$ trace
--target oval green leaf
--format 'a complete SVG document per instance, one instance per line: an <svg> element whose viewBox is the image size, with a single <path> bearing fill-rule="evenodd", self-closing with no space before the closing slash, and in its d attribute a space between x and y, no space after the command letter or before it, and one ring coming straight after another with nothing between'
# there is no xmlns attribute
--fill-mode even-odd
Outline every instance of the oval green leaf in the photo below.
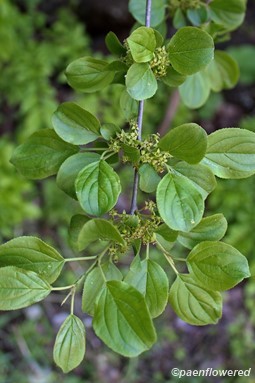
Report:
<svg viewBox="0 0 255 383"><path fill-rule="evenodd" d="M149 62L153 58L155 49L157 45L155 36L153 28L140 27L134 30L127 40L129 47L130 51L134 61L138 63L142 63Z"/></svg>
<svg viewBox="0 0 255 383"><path fill-rule="evenodd" d="M209 80L211 89L216 92L219 92L224 89L230 89L234 87L237 83L239 78L239 68L237 62L230 55L223 51L216 50L214 60L209 64L205 70Z"/></svg>
<svg viewBox="0 0 255 383"><path fill-rule="evenodd" d="M77 145L84 145L97 139L100 135L100 123L96 117L84 109L77 105L71 102L65 102L60 105L53 115L52 122L54 129L58 135L60 137L65 141L72 144Z"/></svg>
<svg viewBox="0 0 255 383"><path fill-rule="evenodd" d="M29 236L23 236L11 240L0 246L0 267L15 266L21 269L33 271L49 283L54 282L58 277L62 269L64 262L64 258L53 248L38 238Z"/></svg>
<svg viewBox="0 0 255 383"><path fill-rule="evenodd" d="M191 249L201 242L204 241L217 241L221 240L224 236L226 232L227 228L227 221L223 215L224 214L216 214L202 219L200 223L188 233L179 233L178 240L181 244L189 249Z"/></svg>
<svg viewBox="0 0 255 383"><path fill-rule="evenodd" d="M131 265L130 269L124 280L125 282L134 287L144 295L146 303L150 312L152 318L158 317L164 310L166 306L168 300L169 282L166 274L160 265L154 261L147 259L141 261L140 257L137 255Z"/></svg>
<svg viewBox="0 0 255 383"><path fill-rule="evenodd" d="M65 160L65 159L74 154L78 151L78 148L70 144L65 142L60 138L58 136L53 129L43 129L32 134L26 142L16 148L11 158L11 162L19 171L24 176L31 179L42 179L52 175L56 174L60 166Z"/></svg>
<svg viewBox="0 0 255 383"><path fill-rule="evenodd" d="M160 149L169 152L173 156L185 161L191 164L195 164L201 161L204 156L206 152L207 146L207 135L204 129L197 124L193 123L189 123L178 126L171 130L159 141L159 145Z"/></svg>
<svg viewBox="0 0 255 383"><path fill-rule="evenodd" d="M100 216L112 209L117 202L121 189L120 180L118 175L106 161L100 160L89 165L80 171L75 183L77 197L82 207L86 213L93 215Z"/></svg>
<svg viewBox="0 0 255 383"><path fill-rule="evenodd" d="M88 220L88 217L77 215L72 217L69 234L75 243L75 247L78 251L82 251L89 245L93 242L98 240L105 241L109 241L116 242L119 244L124 245L125 243L118 229L110 222L104 219L97 218Z"/></svg>
<svg viewBox="0 0 255 383"><path fill-rule="evenodd" d="M215 23L223 26L229 30L235 29L240 25L241 25L244 19L246 6L244 0L227 0L229 1L221 0L212 0L209 5L209 10L210 16Z"/></svg>
<svg viewBox="0 0 255 383"><path fill-rule="evenodd" d="M116 281L106 282L106 286L96 304L93 325L95 331L98 337L103 340L106 345L116 352L127 357L134 357L149 349L156 340L156 333L143 295L133 287L124 282Z"/></svg>
<svg viewBox="0 0 255 383"><path fill-rule="evenodd" d="M189 231L199 223L202 218L204 210L204 204L203 197L190 180L185 177L168 173L161 181L158 186L156 195L157 205L160 215L166 224L172 229L186 232Z"/></svg>
<svg viewBox="0 0 255 383"><path fill-rule="evenodd" d="M105 70L108 64L106 61L96 59L89 57L84 57L76 60L67 66L66 73L67 80L70 86L75 89L84 92L88 93L95 92L104 88L112 82L114 78L114 72Z"/></svg>
<svg viewBox="0 0 255 383"><path fill-rule="evenodd" d="M81 152L83 153L78 153L68 158L64 161L60 167L57 175L56 182L59 188L72 198L77 199L75 188L75 181L80 171L90 164L96 162L100 160L100 155L96 153L90 152Z"/></svg>
<svg viewBox="0 0 255 383"><path fill-rule="evenodd" d="M147 193L151 193L155 191L157 187L157 186L161 179L160 177L152 166L148 164L143 164L139 169L139 176L140 174L139 182L139 186L142 191Z"/></svg>
<svg viewBox="0 0 255 383"><path fill-rule="evenodd" d="M179 29L171 39L168 46L169 58L172 65L175 70L180 73L184 75L190 75L195 73L201 70L207 66L213 58L214 52L214 43L212 37L207 33L200 29L193 27L184 27Z"/></svg>
<svg viewBox="0 0 255 383"><path fill-rule="evenodd" d="M133 99L138 100L142 100L150 98L156 93L157 89L157 82L155 77L148 63L143 63L139 64L135 63L129 69L126 76L126 83L127 91Z"/></svg>
<svg viewBox="0 0 255 383"><path fill-rule="evenodd" d="M215 175L221 178L234 179L246 178L254 174L255 174L255 133L247 130L236 128L227 128L216 131L208 136L208 143L207 152L203 162L206 165L212 170Z"/></svg>
<svg viewBox="0 0 255 383"><path fill-rule="evenodd" d="M50 294L51 290L51 286L35 272L21 269L13 266L9 266L0 268L0 310L15 310L19 309L24 308L42 300Z"/></svg>
<svg viewBox="0 0 255 383"><path fill-rule="evenodd" d="M185 162L179 162L173 166L175 172L184 176L188 178L192 182L195 187L200 193L205 200L209 194L214 190L217 184L215 177L212 171L206 166L201 164L191 165Z"/></svg>
<svg viewBox="0 0 255 383"><path fill-rule="evenodd" d="M61 326L58 332L54 346L53 353L54 360L57 365L62 369L64 373L68 373L80 364L84 358L86 346L85 335L85 330L83 322L75 315L71 314L65 320Z"/></svg>
<svg viewBox="0 0 255 383"><path fill-rule="evenodd" d="M166 75L160 79L164 82L164 83L170 87L177 87L184 83L184 82L186 79L186 75L181 74L176 71L172 66L169 66L167 69Z"/></svg>
<svg viewBox="0 0 255 383"><path fill-rule="evenodd" d="M248 263L246 258L236 249L229 244L211 241L207 241L199 243L189 254L187 260L188 269L193 277L203 286L209 289L221 291L229 289L235 286L245 278L249 278L250 274Z"/></svg>
<svg viewBox="0 0 255 383"><path fill-rule="evenodd" d="M102 272L104 274L106 281L117 280L121 281L123 277L119 269L111 262L107 262L103 264L102 263L101 268L98 266L93 269L86 277L83 290L82 301L82 310L88 314L92 316L94 315L94 307L97 300L103 290L105 286L105 280L103 279Z"/></svg>
<svg viewBox="0 0 255 383"><path fill-rule="evenodd" d="M119 40L115 33L111 31L106 35L105 42L108 49L112 54L119 55L125 55L126 51L126 50Z"/></svg>
<svg viewBox="0 0 255 383"><path fill-rule="evenodd" d="M222 315L222 299L221 294L217 291L211 291L201 286L188 274L179 274L177 277L170 290L169 301L176 314L184 321L192 325L201 326L211 324L216 324Z"/></svg>
<svg viewBox="0 0 255 383"><path fill-rule="evenodd" d="M120 101L120 107L122 111L124 116L128 121L132 119L137 117L138 113L138 102L131 97L127 92L125 88L121 94Z"/></svg>
<svg viewBox="0 0 255 383"><path fill-rule="evenodd" d="M181 98L183 102L188 108L195 109L200 107L205 104L210 94L210 81L208 80L207 75L203 70L202 72L196 73L186 78L185 82L181 85L179 89Z"/></svg>

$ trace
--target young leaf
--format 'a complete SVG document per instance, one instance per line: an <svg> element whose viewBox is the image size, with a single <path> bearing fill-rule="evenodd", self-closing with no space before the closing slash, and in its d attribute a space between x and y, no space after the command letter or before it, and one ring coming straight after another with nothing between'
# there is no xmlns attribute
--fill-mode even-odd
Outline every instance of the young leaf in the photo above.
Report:
<svg viewBox="0 0 255 383"><path fill-rule="evenodd" d="M100 160L89 165L80 171L75 183L77 197L82 207L86 213L93 215L100 216L109 211L116 203L121 190L120 180L118 175L106 161Z"/></svg>
<svg viewBox="0 0 255 383"><path fill-rule="evenodd" d="M192 182L195 187L200 193L205 200L208 195L214 190L217 184L215 177L211 170L206 166L201 164L191 165L185 162L178 162L177 164L172 166L177 173L182 175L188 178Z"/></svg>
<svg viewBox="0 0 255 383"><path fill-rule="evenodd" d="M64 161L64 160L78 151L78 148L61 140L54 131L53 129L43 129L32 134L26 142L15 149L10 162L19 170L21 174L31 179L41 179L56 174L60 166Z"/></svg>
<svg viewBox="0 0 255 383"><path fill-rule="evenodd" d="M33 271L49 283L54 282L58 277L62 269L64 262L64 258L53 248L38 238L29 236L23 236L11 240L0 246L0 267L15 266L21 269L26 270Z"/></svg>
<svg viewBox="0 0 255 383"><path fill-rule="evenodd" d="M69 234L71 238L73 244L75 248L79 251L83 250L90 244L95 241L101 240L102 241L112 241L124 245L125 243L120 233L116 227L110 222L104 219L97 218L95 219L88 219L88 217L79 215L72 216L72 219L70 225Z"/></svg>
<svg viewBox="0 0 255 383"><path fill-rule="evenodd" d="M235 286L245 278L249 278L250 274L248 263L246 258L236 249L225 243L206 241L197 245L189 254L187 260L188 269L193 277L203 286L209 289L221 291L229 289Z"/></svg>
<svg viewBox="0 0 255 383"><path fill-rule="evenodd" d="M175 29L179 29L187 25L187 22L185 16L183 12L179 7L175 12L174 14L173 21L173 25Z"/></svg>
<svg viewBox="0 0 255 383"><path fill-rule="evenodd" d="M100 155L96 153L90 152L81 152L83 153L78 153L68 158L64 161L60 167L57 175L56 182L59 188L72 198L77 199L75 188L75 181L80 171L90 164L96 162L100 161Z"/></svg>
<svg viewBox="0 0 255 383"><path fill-rule="evenodd" d="M223 215L224 214L216 214L202 219L200 223L188 233L179 233L178 240L181 244L189 249L191 249L199 243L203 241L217 241L221 240L224 236L226 232L227 228L227 221Z"/></svg>
<svg viewBox="0 0 255 383"><path fill-rule="evenodd" d="M100 129L100 132L103 138L108 141L112 138L116 137L116 134L120 132L120 128L114 124L110 123L105 123L104 125L103 123Z"/></svg>
<svg viewBox="0 0 255 383"><path fill-rule="evenodd" d="M15 310L23 308L31 305L42 300L48 296L51 291L51 287L47 282L34 272L25 270L11 266L0 268L0 310Z"/></svg>
<svg viewBox="0 0 255 383"><path fill-rule="evenodd" d="M247 130L235 128L227 128L216 131L208 136L208 146L206 155L202 162L210 168L217 177L229 179L227 178L234 179L247 178L255 173L255 133Z"/></svg>
<svg viewBox="0 0 255 383"><path fill-rule="evenodd" d="M125 117L128 121L132 119L137 117L138 111L138 102L131 97L127 92L128 91L124 90L123 91L120 98L120 107Z"/></svg>
<svg viewBox="0 0 255 383"><path fill-rule="evenodd" d="M204 202L202 196L191 181L185 177L169 173L161 180L157 188L156 198L157 200L157 205L160 215L166 224L172 229L186 232L189 231L199 223L203 215L204 209Z"/></svg>
<svg viewBox="0 0 255 383"><path fill-rule="evenodd" d="M138 22L143 25L145 24L146 1L147 0L130 0L129 3L129 11ZM165 0L158 0L152 2L151 17L151 26L154 27L158 25L164 20L165 14Z"/></svg>
<svg viewBox="0 0 255 383"><path fill-rule="evenodd" d="M143 295L133 287L124 282L116 281L106 282L106 286L96 304L93 325L95 331L98 337L103 340L106 345L123 356L130 357L136 356L149 349L156 340L156 333Z"/></svg>
<svg viewBox="0 0 255 383"><path fill-rule="evenodd" d="M170 87L177 87L182 84L183 84L186 79L186 75L181 74L176 71L172 66L169 66L167 69L166 75L160 79L164 82L164 83Z"/></svg>
<svg viewBox="0 0 255 383"><path fill-rule="evenodd" d="M96 117L84 109L77 105L71 102L65 102L60 105L53 115L52 122L54 129L58 135L60 137L65 141L72 144L77 145L84 145L97 139L100 135L100 123Z"/></svg>
<svg viewBox="0 0 255 383"><path fill-rule="evenodd" d="M205 70L207 75L210 82L210 86L213 91L218 92L224 89L230 89L234 87L237 83L239 78L239 68L237 62L230 55L223 51L216 50L214 60L207 66Z"/></svg>
<svg viewBox="0 0 255 383"><path fill-rule="evenodd" d="M111 31L106 35L105 42L108 49L112 54L121 55L125 55L126 51L126 50L119 40L115 33Z"/></svg>
<svg viewBox="0 0 255 383"><path fill-rule="evenodd" d="M156 93L157 89L157 82L155 77L148 63L143 63L139 64L135 63L136 64L132 64L127 73L126 78L126 83L127 91L133 99L138 100L142 100L150 98Z"/></svg>
<svg viewBox="0 0 255 383"><path fill-rule="evenodd" d="M148 164L143 164L139 169L139 176L140 174L139 182L139 186L142 191L147 193L151 193L155 191L157 187L157 186L161 179L160 177L152 166Z"/></svg>
<svg viewBox="0 0 255 383"><path fill-rule="evenodd" d="M84 358L86 346L85 335L85 330L83 322L75 315L71 314L65 320L61 326L58 332L54 346L53 353L54 360L57 365L62 369L65 374L72 370L80 364Z"/></svg>
<svg viewBox="0 0 255 383"><path fill-rule="evenodd" d="M169 301L176 314L184 321L192 325L200 326L217 323L222 314L222 299L221 294L217 291L211 291L201 286L188 274L179 274L177 277L170 290Z"/></svg>
<svg viewBox="0 0 255 383"><path fill-rule="evenodd" d="M188 108L195 109L200 107L205 104L210 94L210 83L208 79L207 74L203 71L202 71L187 77L184 83L180 85L179 91L180 89L180 95L183 102Z"/></svg>
<svg viewBox="0 0 255 383"><path fill-rule="evenodd" d="M159 142L159 147L163 150L169 152L173 156L192 164L200 162L204 156L206 152L207 146L207 135L204 129L198 125L194 123L189 123L178 126L171 130L164 136L163 136Z"/></svg>
<svg viewBox="0 0 255 383"><path fill-rule="evenodd" d="M177 240L178 232L171 229L165 224L161 224L157 229L155 232L156 235L159 235L164 238L164 240L168 241L169 242L175 242L176 238Z"/></svg>
<svg viewBox="0 0 255 383"><path fill-rule="evenodd" d="M139 254L132 263L129 271L124 280L127 283L134 287L143 294L152 318L159 316L164 310L166 306L168 298L169 281L166 274L159 264L149 259L141 260Z"/></svg>
<svg viewBox="0 0 255 383"><path fill-rule="evenodd" d="M240 25L241 25L244 19L245 15L245 10L246 8L245 1L241 0L227 0L229 1L221 0L212 0L209 5L209 10L210 16L215 23L223 26L230 30L236 29Z"/></svg>
<svg viewBox="0 0 255 383"><path fill-rule="evenodd" d="M172 37L168 46L169 58L172 65L175 70L180 73L184 75L190 75L195 73L201 70L207 66L213 58L214 50L214 43L212 37L207 33L200 29L193 27L183 27L177 31L173 37Z"/></svg>
<svg viewBox="0 0 255 383"><path fill-rule="evenodd" d="M92 316L94 315L94 307L97 300L103 290L105 286L105 282L103 278L102 271L104 275L107 281L113 280L117 280L121 281L123 277L120 271L113 263L109 261L101 265L102 270L101 270L99 266L95 267L86 277L83 290L82 303L82 310L88 314Z"/></svg>
<svg viewBox="0 0 255 383"><path fill-rule="evenodd" d="M75 89L84 92L88 93L95 92L104 88L112 82L114 78L114 72L105 70L108 64L106 61L96 59L89 57L84 57L76 60L67 66L66 73L67 80L70 86Z"/></svg>
<svg viewBox="0 0 255 383"><path fill-rule="evenodd" d="M194 26L199 26L207 21L208 21L208 12L206 7L201 7L199 8L191 8L187 10L187 16L188 18Z"/></svg>
<svg viewBox="0 0 255 383"><path fill-rule="evenodd" d="M131 35L129 36L127 40L133 60L138 63L142 63L149 62L153 58L154 52L156 48L156 38L154 32L152 28L143 27L139 27L133 31Z"/></svg>

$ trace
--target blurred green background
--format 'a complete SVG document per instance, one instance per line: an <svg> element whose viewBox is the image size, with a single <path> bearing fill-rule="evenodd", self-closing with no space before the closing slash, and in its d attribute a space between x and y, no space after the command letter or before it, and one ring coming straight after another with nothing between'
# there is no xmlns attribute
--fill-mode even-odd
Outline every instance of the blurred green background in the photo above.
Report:
<svg viewBox="0 0 255 383"><path fill-rule="evenodd" d="M127 1L108 0L0 0L0 234L2 243L18 235L36 235L54 245L66 257L72 255L67 238L67 229L71 215L79 211L78 205L63 194L57 187L54 178L35 182L29 181L20 176L9 162L14 147L36 130L51 127L51 116L60 101L74 100L95 114L104 122L114 122L124 127L125 119L119 108L121 86L116 85L99 93L90 95L76 94L66 85L64 73L65 67L74 59L87 55L103 56L107 54L103 36L111 29L123 40L128 35L134 21L128 13ZM180 381L170 376L171 368L190 369L222 368L229 369L247 369L251 367L253 378L224 378L224 382L250 383L255 382L255 303L255 279L253 277L224 295L225 300L223 317L217 326L196 327L186 324L176 317L170 307L156 322L158 341L151 351L145 353L138 358L129 360L119 356L103 346L93 333L90 317L82 313L77 302L76 310L87 326L87 350L85 362L73 372L65 377L54 365L52 355L53 342L58 328L68 313L68 308L59 306L64 297L60 294L52 294L41 304L16 312L0 312L0 383L58 383L60 379L64 383L166 383ZM188 110L181 102L176 91L171 92L162 85L156 97L146 103L144 121L145 132L159 131L164 133L166 128L194 120L204 127L208 133L223 127L238 126L255 132L255 31L254 26L255 0L248 0L248 10L245 22L239 30L232 34L231 42L220 44L221 49L227 49L239 63L241 71L240 81L235 89L221 94L212 94L205 106L195 111ZM235 246L248 257L253 276L255 274L255 176L246 180L219 181L218 189L210 196L206 210L211 213L223 212L229 222L229 228L224 241ZM64 283L72 283L74 274L80 275L82 271L81 265L77 264L69 267L62 279ZM189 378L182 378L180 382L221 382L220 378ZM128 168L121 170L123 179L129 180ZM120 202L124 209L129 198L128 193Z"/></svg>

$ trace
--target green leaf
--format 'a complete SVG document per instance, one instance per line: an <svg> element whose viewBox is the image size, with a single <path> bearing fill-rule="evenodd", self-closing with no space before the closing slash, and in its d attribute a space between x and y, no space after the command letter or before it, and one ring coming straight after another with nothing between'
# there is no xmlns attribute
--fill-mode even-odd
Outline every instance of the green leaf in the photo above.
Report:
<svg viewBox="0 0 255 383"><path fill-rule="evenodd" d="M139 176L140 174L139 182L139 186L142 191L147 193L151 193L155 191L157 187L157 186L161 179L160 177L152 166L148 164L143 164L139 169Z"/></svg>
<svg viewBox="0 0 255 383"><path fill-rule="evenodd" d="M207 73L203 72L196 73L191 76L188 76L183 84L182 83L179 89L181 98L184 104L189 108L194 109L199 108L204 105L208 98L210 94L210 82L207 77Z"/></svg>
<svg viewBox="0 0 255 383"><path fill-rule="evenodd" d="M121 55L125 55L126 51L126 50L119 40L115 33L111 31L106 35L105 40L105 42L108 49L112 54Z"/></svg>
<svg viewBox="0 0 255 383"><path fill-rule="evenodd" d="M176 71L182 74L186 75L190 75L195 73L206 67L210 62L213 58L214 48L214 43L212 37L207 33L200 29L193 27L184 27L179 29L171 39L168 46L169 58L172 65Z"/></svg>
<svg viewBox="0 0 255 383"><path fill-rule="evenodd" d="M165 224L161 224L157 229L155 232L156 235L159 235L164 238L164 240L168 241L169 242L175 242L176 238L177 240L178 232L171 229Z"/></svg>
<svg viewBox="0 0 255 383"><path fill-rule="evenodd" d="M76 60L67 66L66 73L67 80L70 86L75 89L80 91L89 93L98 91L106 87L113 81L114 77L114 72L105 70L108 64L106 61L96 59L89 57L84 57Z"/></svg>
<svg viewBox="0 0 255 383"><path fill-rule="evenodd" d="M21 269L26 270L33 271L49 283L54 282L58 277L62 269L64 263L64 259L55 249L36 237L27 236L23 236L11 240L0 246L0 267L15 266Z"/></svg>
<svg viewBox="0 0 255 383"><path fill-rule="evenodd" d="M97 300L103 290L105 286L105 280L103 279L102 272L104 274L106 281L115 280L122 280L123 277L119 269L111 262L107 262L101 265L102 271L99 266L95 267L86 277L83 290L82 303L82 310L88 314L92 316L94 315L94 307Z"/></svg>
<svg viewBox="0 0 255 383"><path fill-rule="evenodd" d="M204 156L206 152L207 146L207 135L204 129L198 125L194 123L187 123L174 128L167 133L159 142L159 147L163 150L169 152L173 156L192 164L200 162Z"/></svg>
<svg viewBox="0 0 255 383"><path fill-rule="evenodd" d="M41 179L56 174L60 166L64 161L64 160L78 151L78 148L61 140L54 131L53 129L43 129L32 134L26 142L16 148L11 158L11 162L19 171L23 175L31 179Z"/></svg>
<svg viewBox="0 0 255 383"><path fill-rule="evenodd" d="M169 173L162 179L158 186L156 195L157 201L157 205L160 215L166 224L173 230L180 230L185 232L189 231L200 222L204 211L204 202L202 196L191 181L185 177L178 175Z"/></svg>
<svg viewBox="0 0 255 383"><path fill-rule="evenodd" d="M224 89L230 89L234 87L237 83L239 78L239 68L237 62L229 55L225 52L216 50L214 60L208 65L206 69L206 73L210 82L210 86L213 91L218 92Z"/></svg>
<svg viewBox="0 0 255 383"><path fill-rule="evenodd" d="M173 166L174 170L178 173L188 178L192 182L195 187L200 193L205 200L209 194L214 190L217 184L215 177L211 170L206 166L201 164L191 165L185 162L179 162Z"/></svg>
<svg viewBox="0 0 255 383"><path fill-rule="evenodd" d="M75 181L80 171L88 165L92 163L96 162L100 160L100 155L96 153L90 152L81 152L83 153L78 153L66 159L62 164L59 169L56 180L58 187L71 197L77 199L75 188Z"/></svg>
<svg viewBox="0 0 255 383"><path fill-rule="evenodd" d="M0 268L0 310L15 310L23 308L31 305L42 300L48 296L51 291L51 287L47 282L34 272L32 271L23 270L19 268L11 266Z"/></svg>
<svg viewBox="0 0 255 383"><path fill-rule="evenodd" d="M216 324L222 315L222 299L221 294L217 291L212 291L200 286L189 274L179 274L177 277L170 290L169 301L176 314L184 321L192 325L201 326L211 324Z"/></svg>
<svg viewBox="0 0 255 383"><path fill-rule="evenodd" d="M109 347L120 354L127 357L134 357L149 349L156 340L156 333L143 295L133 287L124 282L116 281L111 281L106 283L106 287L100 296L95 307L95 312L93 322L93 326L97 336Z"/></svg>
<svg viewBox="0 0 255 383"><path fill-rule="evenodd" d="M138 164L140 159L140 150L135 147L126 144L122 144L122 148L124 153L124 156L128 158L128 160L136 164Z"/></svg>
<svg viewBox="0 0 255 383"><path fill-rule="evenodd" d="M246 258L236 249L230 245L223 243L210 241L206 241L197 245L189 254L187 259L187 263L189 271L199 283L209 289L221 291L229 289L235 286L245 278L249 278L250 274L248 263Z"/></svg>
<svg viewBox="0 0 255 383"><path fill-rule="evenodd" d="M86 213L93 215L100 216L112 209L116 203L121 190L120 180L118 175L106 161L100 160L89 165L80 171L75 183L76 191L79 202Z"/></svg>
<svg viewBox="0 0 255 383"><path fill-rule="evenodd" d="M90 244L95 241L101 240L102 241L112 241L124 245L125 243L118 229L110 222L104 219L99 218L87 220L87 217L78 215L73 217L71 221L69 234L72 239L72 243L76 243L76 247L78 251L82 251Z"/></svg>
<svg viewBox="0 0 255 383"><path fill-rule="evenodd" d="M58 332L54 346L53 355L55 363L62 369L64 373L68 373L80 364L84 358L86 346L85 334L85 330L83 322L75 315L71 314L65 320L61 326Z"/></svg>
<svg viewBox="0 0 255 383"><path fill-rule="evenodd" d="M202 162L210 168L217 177L224 178L236 179L245 178L255 174L255 133L247 130L235 128L226 128L216 131L208 136L208 146L206 155Z"/></svg>
<svg viewBox="0 0 255 383"><path fill-rule="evenodd" d="M170 87L177 87L182 84L186 80L186 76L179 73L171 66L170 65L167 69L166 75L160 79L164 82L164 83Z"/></svg>
<svg viewBox="0 0 255 383"><path fill-rule="evenodd" d="M210 16L215 23L223 26L230 30L236 29L240 25L241 25L244 19L246 6L244 0L227 0L229 1L221 0L212 0L209 5L209 10Z"/></svg>
<svg viewBox="0 0 255 383"><path fill-rule="evenodd" d="M187 25L187 22L184 14L180 8L177 8L174 14L173 21L173 25L175 29L179 29Z"/></svg>
<svg viewBox="0 0 255 383"><path fill-rule="evenodd" d="M216 214L202 219L200 223L193 229L188 233L179 233L178 240L181 244L189 249L191 249L199 243L203 241L217 241L221 240L224 236L226 232L227 228L227 221L223 215L224 214Z"/></svg>
<svg viewBox="0 0 255 383"><path fill-rule="evenodd" d="M124 280L125 282L134 287L144 295L146 303L151 314L152 318L159 316L164 310L166 306L168 299L169 282L166 274L160 265L154 261L147 259L141 261L140 257L136 255L136 257L132 263L129 271Z"/></svg>
<svg viewBox="0 0 255 383"><path fill-rule="evenodd" d="M121 95L120 100L120 107L125 117L128 121L132 119L137 117L138 113L138 102L131 97L127 92L128 91L124 90Z"/></svg>
<svg viewBox="0 0 255 383"><path fill-rule="evenodd" d="M108 141L112 138L116 137L116 134L120 132L121 131L119 127L114 124L110 123L104 123L106 124L102 124L100 131L101 134L104 139Z"/></svg>
<svg viewBox="0 0 255 383"><path fill-rule="evenodd" d="M204 23L208 20L208 13L207 8L202 6L203 7L198 8L188 9L187 12L187 16L188 18L194 26L199 26Z"/></svg>
<svg viewBox="0 0 255 383"><path fill-rule="evenodd" d="M153 28L140 27L134 30L127 40L133 60L138 63L148 62L153 58L156 47L156 40Z"/></svg>
<svg viewBox="0 0 255 383"><path fill-rule="evenodd" d="M127 73L126 78L126 84L127 90L131 97L136 100L142 100L150 98L156 93L157 89L157 82L155 77L148 63L143 63L139 64L135 63L136 64L132 64Z"/></svg>
<svg viewBox="0 0 255 383"><path fill-rule="evenodd" d="M53 115L52 122L54 129L58 135L60 137L65 141L72 144L77 145L84 145L97 139L100 135L100 123L96 117L84 109L77 105L71 102L66 102L61 104Z"/></svg>
<svg viewBox="0 0 255 383"><path fill-rule="evenodd" d="M69 241L71 246L74 250L79 251L78 248L78 240L80 232L85 223L86 223L91 220L90 217L81 214L77 214L73 216L72 216L69 227L68 233L69 237Z"/></svg>
<svg viewBox="0 0 255 383"><path fill-rule="evenodd" d="M143 25L145 24L146 1L147 0L130 0L129 3L129 11L138 22ZM151 17L151 26L154 27L158 25L164 20L165 14L165 0L158 0L152 2Z"/></svg>

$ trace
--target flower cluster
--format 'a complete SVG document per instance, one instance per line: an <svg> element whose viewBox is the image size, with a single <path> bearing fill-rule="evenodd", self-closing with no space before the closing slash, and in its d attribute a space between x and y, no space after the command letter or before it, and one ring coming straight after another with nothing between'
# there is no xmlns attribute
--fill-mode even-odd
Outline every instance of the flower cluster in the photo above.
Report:
<svg viewBox="0 0 255 383"><path fill-rule="evenodd" d="M154 74L157 79L166 75L167 69L170 64L169 57L168 59L168 54L166 50L165 46L161 46L163 47L156 48L153 59L149 63L152 70Z"/></svg>
<svg viewBox="0 0 255 383"><path fill-rule="evenodd" d="M165 166L168 160L172 156L166 152L161 150L158 146L160 137L159 134L152 134L148 136L145 140L139 142L137 135L137 123L132 120L130 124L131 126L130 131L126 132L123 130L117 134L115 138L111 139L109 146L109 150L117 153L122 149L124 145L137 150L140 155L139 161L133 165L138 166L144 164L150 164L157 172L161 173L165 170ZM132 162L132 159L129 158L128 154L124 154L122 158L122 162Z"/></svg>
<svg viewBox="0 0 255 383"><path fill-rule="evenodd" d="M201 0L170 0L169 2L169 6L171 11L176 11L176 9L180 9L183 10L199 8L201 5Z"/></svg>

